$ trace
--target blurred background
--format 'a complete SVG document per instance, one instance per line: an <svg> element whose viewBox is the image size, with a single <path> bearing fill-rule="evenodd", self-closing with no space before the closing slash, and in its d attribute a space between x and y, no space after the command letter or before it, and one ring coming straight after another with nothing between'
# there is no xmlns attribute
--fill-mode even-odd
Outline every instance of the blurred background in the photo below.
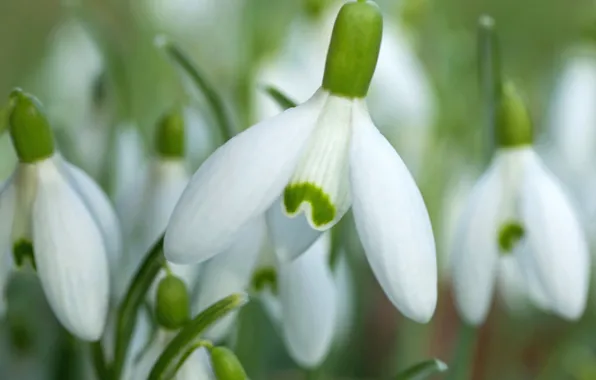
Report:
<svg viewBox="0 0 596 380"><path fill-rule="evenodd" d="M0 106L15 85L37 95L47 109L62 154L94 176L114 200L125 228L134 229L128 218L143 163L151 153L156 122L170 107L184 103L188 133L188 164L193 172L223 139L203 98L155 45L155 36L163 34L183 48L225 99L227 111L239 130L279 111L262 89L272 84L297 101L303 101L319 87L332 23L341 1L329 0L44 0L1 0L0 5ZM433 222L440 264L439 304L432 322L422 326L404 318L388 301L369 270L349 215L342 235L348 267L346 325L320 371L306 374L313 379L385 379L425 358L438 357L449 364L457 355L462 326L453 303L447 262L454 226L472 185L486 167L492 153L487 133L485 106L479 82L477 28L479 15L490 14L496 22L504 73L515 81L529 105L535 125L538 151L569 188L582 213L588 235L593 236L592 214L596 208L595 169L596 135L593 131L579 170L566 165L567 151L557 145L571 126L555 125L553 115L566 78L579 56L585 58L596 45L596 9L593 0L513 0L378 0L386 23L381 57L368 102L375 122L408 164L421 188ZM570 323L500 295L507 291L500 289L484 326L478 331L471 379L596 379L596 302L592 288L588 309L578 323ZM88 357L84 345L65 335L49 310L34 275L15 273L6 289L8 307L0 325L0 379L79 379ZM235 350L252 379L302 379L306 376L292 361L260 304L254 301L241 311ZM0 180L9 177L16 160L7 134L0 138ZM596 63L589 57L584 63L587 79L578 82L590 86ZM596 113L596 96L577 98Z"/></svg>

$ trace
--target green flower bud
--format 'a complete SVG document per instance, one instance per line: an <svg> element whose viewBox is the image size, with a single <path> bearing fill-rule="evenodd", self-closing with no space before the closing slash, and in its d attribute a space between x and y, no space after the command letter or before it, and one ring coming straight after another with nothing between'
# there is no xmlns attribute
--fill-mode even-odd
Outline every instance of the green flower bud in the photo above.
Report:
<svg viewBox="0 0 596 380"><path fill-rule="evenodd" d="M232 351L225 347L216 347L210 350L212 367L218 380L244 380L248 379L243 367L237 357Z"/></svg>
<svg viewBox="0 0 596 380"><path fill-rule="evenodd" d="M181 109L176 108L164 115L161 119L158 124L155 138L156 150L159 156L166 158L183 158L185 151L185 127L183 114Z"/></svg>
<svg viewBox="0 0 596 380"><path fill-rule="evenodd" d="M156 318L159 325L168 329L177 329L183 326L189 320L190 316L189 297L185 283L178 277L172 275L168 275L160 281L157 291L156 304Z"/></svg>
<svg viewBox="0 0 596 380"><path fill-rule="evenodd" d="M11 107L9 117L9 130L15 150L20 161L26 163L32 163L43 160L53 155L54 151L54 146L53 135L47 119L38 100L31 95L24 93L21 89L16 89L11 92L10 99Z"/></svg>
<svg viewBox="0 0 596 380"><path fill-rule="evenodd" d="M495 134L496 141L499 147L517 147L532 144L533 140L533 129L529 114L525 104L514 86L511 82L507 82L503 85L500 99L498 103Z"/></svg>
<svg viewBox="0 0 596 380"><path fill-rule="evenodd" d="M328 52L322 86L333 94L353 98L362 98L366 96L377 62L382 36L383 23L381 13L377 5L371 1L359 1L347 3L343 5L336 19Z"/></svg>

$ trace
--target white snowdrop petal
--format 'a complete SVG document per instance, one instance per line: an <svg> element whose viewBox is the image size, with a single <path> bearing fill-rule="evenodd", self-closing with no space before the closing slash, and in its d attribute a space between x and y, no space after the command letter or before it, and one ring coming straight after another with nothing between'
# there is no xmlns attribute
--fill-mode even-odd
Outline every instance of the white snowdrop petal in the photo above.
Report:
<svg viewBox="0 0 596 380"><path fill-rule="evenodd" d="M211 367L209 354L205 348L199 348L192 353L178 371L175 378L177 380L215 380L215 376Z"/></svg>
<svg viewBox="0 0 596 380"><path fill-rule="evenodd" d="M307 220L312 228L324 231L336 224L347 211L351 205L351 200L348 176L350 139L351 137L352 111L354 100L336 96L330 95L316 122L316 127L292 178L284 191L283 201L284 209L289 216L296 216L302 212L306 215Z"/></svg>
<svg viewBox="0 0 596 380"><path fill-rule="evenodd" d="M522 197L522 212L537 276L541 283L549 299L552 311L570 320L578 319L582 314L586 305L589 282L589 254L587 242L577 216L559 182L542 164L536 155L529 165L524 182Z"/></svg>
<svg viewBox="0 0 596 380"><path fill-rule="evenodd" d="M131 380L147 380L153 366L167 345L171 340L173 336L173 333L160 329L158 329L151 341L141 354L137 361L133 364Z"/></svg>
<svg viewBox="0 0 596 380"><path fill-rule="evenodd" d="M283 190L293 172L314 127L316 118L327 97L327 93L320 89L309 101L295 108L288 110L276 117L259 123L233 138L211 155L194 175L172 214L165 238L165 254L167 259L175 263L184 264L203 261L228 248L232 243L239 229L250 220L266 211Z"/></svg>
<svg viewBox="0 0 596 380"><path fill-rule="evenodd" d="M413 320L424 323L429 321L435 311L437 296L437 271L435 245L428 213L421 195L414 181L400 157L372 123L363 102L358 102L354 109L354 120L350 164L350 179L354 201L353 209L356 226L369 262L375 275L388 297L402 313Z"/></svg>
<svg viewBox="0 0 596 380"><path fill-rule="evenodd" d="M278 276L278 287L282 310L282 327L284 340L291 356L301 367L312 368L320 364L325 358L330 349L335 331L337 306L337 297L334 279L329 267L329 260L330 241L329 236L325 235L320 238L309 250L292 262L280 264Z"/></svg>
<svg viewBox="0 0 596 380"><path fill-rule="evenodd" d="M190 176L186 170L184 161L179 159L156 159L150 167L148 179L143 201L143 205L139 220L137 223L141 226L140 231L140 243L143 248L142 252L146 252L155 242L160 235L164 232L166 228L171 215L179 199L188 183Z"/></svg>
<svg viewBox="0 0 596 380"><path fill-rule="evenodd" d="M311 227L304 215L300 215L293 217L288 217L283 211L283 205L280 199L271 205L267 213L267 223L276 254L279 260L284 261L291 261L303 253L321 236L322 232Z"/></svg>
<svg viewBox="0 0 596 380"><path fill-rule="evenodd" d="M108 264L101 231L83 201L50 159L38 164L38 191L33 207L33 243L38 275L49 303L60 322L72 333L82 339L92 341L97 340L101 337L107 317L109 288L109 277Z"/></svg>
<svg viewBox="0 0 596 380"><path fill-rule="evenodd" d="M473 188L470 198L459 221L451 257L451 264L456 304L460 313L466 322L475 325L481 324L485 319L491 303L497 269L497 261L499 257L498 244L498 231L500 227L500 213L503 201L503 191L500 161L496 160Z"/></svg>
<svg viewBox="0 0 596 380"><path fill-rule="evenodd" d="M497 284L500 295L510 312L514 314L520 315L526 312L528 308L527 288L523 273L520 268L517 259L512 255L502 256L498 261L498 269Z"/></svg>
<svg viewBox="0 0 596 380"><path fill-rule="evenodd" d="M545 311L551 311L550 301L542 284L538 276L536 267L530 245L528 243L528 239L524 239L520 249L516 250L515 257L524 282L527 295L535 306Z"/></svg>
<svg viewBox="0 0 596 380"><path fill-rule="evenodd" d="M194 314L198 314L219 300L234 293L245 291L250 282L265 237L266 229L264 218L257 218L249 223L240 230L232 246L204 264L203 273L199 282ZM220 341L228 334L235 321L236 313L232 313L219 321L206 331L204 336L209 340Z"/></svg>
<svg viewBox="0 0 596 380"><path fill-rule="evenodd" d="M89 210L92 214L101 230L104 240L106 250L110 264L110 268L115 269L119 263L122 250L122 237L119 220L115 211L110 201L107 196L95 181L82 170L62 159L65 170L65 172L75 189L79 194Z"/></svg>

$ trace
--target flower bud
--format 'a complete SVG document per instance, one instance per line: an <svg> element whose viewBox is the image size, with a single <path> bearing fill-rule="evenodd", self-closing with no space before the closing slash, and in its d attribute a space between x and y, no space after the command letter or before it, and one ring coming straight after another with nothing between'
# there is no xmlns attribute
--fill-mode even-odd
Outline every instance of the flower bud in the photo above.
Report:
<svg viewBox="0 0 596 380"><path fill-rule="evenodd" d="M248 378L242 365L235 354L232 351L225 347L216 347L211 350L211 361L213 370L218 380L245 380Z"/></svg>
<svg viewBox="0 0 596 380"><path fill-rule="evenodd" d="M184 117L181 109L175 108L162 117L158 124L155 138L156 150L158 155L165 158L183 158L185 151L185 132Z"/></svg>
<svg viewBox="0 0 596 380"><path fill-rule="evenodd" d="M383 24L381 12L376 4L371 1L359 1L357 2L350 2L343 5L336 19L334 26L328 51L322 86L333 94L350 98L362 98L366 96L376 66L381 43Z"/></svg>
<svg viewBox="0 0 596 380"><path fill-rule="evenodd" d="M161 280L158 286L156 300L156 318L159 325L168 329L177 329L181 327L188 321L190 316L189 297L185 283L178 277L172 275L168 275Z"/></svg>
<svg viewBox="0 0 596 380"><path fill-rule="evenodd" d="M14 148L20 161L26 163L32 163L43 160L53 155L54 151L54 146L53 135L47 119L38 100L31 95L25 93L19 89L14 89L10 96L9 129Z"/></svg>
<svg viewBox="0 0 596 380"><path fill-rule="evenodd" d="M498 102L495 136L498 147L515 147L532 144L533 140L533 129L529 114L525 104L515 87L510 81L503 85L501 96Z"/></svg>

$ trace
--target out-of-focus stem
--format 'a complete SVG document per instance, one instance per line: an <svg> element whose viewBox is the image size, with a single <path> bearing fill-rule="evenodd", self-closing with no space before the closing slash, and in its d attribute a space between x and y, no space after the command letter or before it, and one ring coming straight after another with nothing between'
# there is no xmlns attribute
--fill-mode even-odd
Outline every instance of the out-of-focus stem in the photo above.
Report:
<svg viewBox="0 0 596 380"><path fill-rule="evenodd" d="M462 323L459 330L457 344L455 351L455 355L452 359L446 380L466 380L470 378L475 354L477 331L477 329L464 323Z"/></svg>

